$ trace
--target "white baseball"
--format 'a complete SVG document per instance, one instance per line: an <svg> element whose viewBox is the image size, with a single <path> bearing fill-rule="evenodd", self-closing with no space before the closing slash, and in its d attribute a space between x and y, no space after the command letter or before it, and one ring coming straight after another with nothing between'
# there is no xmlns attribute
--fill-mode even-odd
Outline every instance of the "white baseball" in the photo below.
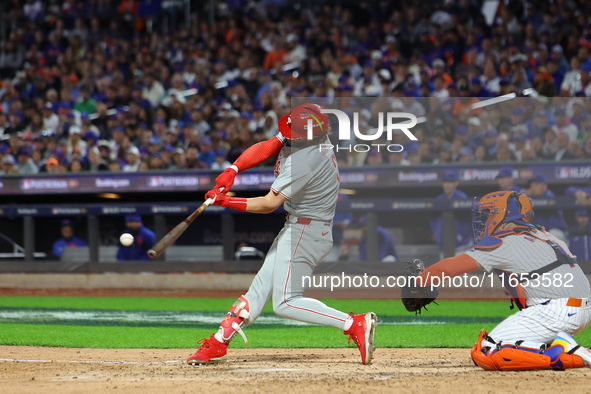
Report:
<svg viewBox="0 0 591 394"><path fill-rule="evenodd" d="M129 233L125 233L120 236L120 241L122 245L126 246L130 246L132 245L134 241L134 237L130 234Z"/></svg>

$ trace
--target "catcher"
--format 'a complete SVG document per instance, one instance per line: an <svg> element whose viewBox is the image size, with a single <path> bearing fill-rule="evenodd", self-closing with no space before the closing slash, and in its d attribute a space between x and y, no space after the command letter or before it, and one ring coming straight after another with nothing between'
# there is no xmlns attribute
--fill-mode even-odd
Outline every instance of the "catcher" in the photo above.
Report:
<svg viewBox="0 0 591 394"><path fill-rule="evenodd" d="M267 141L254 145L242 154L235 163L217 178L216 187L207 193L205 198L215 198L214 204L241 211L256 213L270 213L283 204L288 214L285 224L267 254L263 265L253 281L247 293L236 300L215 334L201 340L201 346L187 361L190 365L223 362L226 358L228 344L239 333L247 343L243 328L257 319L268 300L272 299L274 312L283 317L337 328L354 341L360 351L362 364L370 364L374 349L373 341L377 318L372 312L357 315L347 314L329 307L317 300L303 297L303 276L311 276L314 269L332 249L332 222L335 212L340 182L337 164L331 145L323 145L329 132L328 119L319 106L314 104L305 104L297 107L279 121L280 134ZM247 199L227 196L237 172L250 168L279 153L275 169L275 180L266 196ZM313 139L307 140L307 128L311 122Z"/></svg>
<svg viewBox="0 0 591 394"><path fill-rule="evenodd" d="M489 333L483 330L471 351L471 358L475 364L486 370L523 370L580 368L591 366L591 351L577 344L572 336L583 331L591 323L591 303L589 282L566 244L547 232L544 228L531 223L534 213L531 200L526 194L509 191L501 191L488 194L475 202L473 209L474 249L460 255L442 260L425 270L420 261L415 261L408 269L417 276L417 286L404 288L402 293L403 303L408 310L418 312L437 297L437 289L431 287L433 277L452 277L479 270L494 272L502 281L519 311L502 322Z"/></svg>

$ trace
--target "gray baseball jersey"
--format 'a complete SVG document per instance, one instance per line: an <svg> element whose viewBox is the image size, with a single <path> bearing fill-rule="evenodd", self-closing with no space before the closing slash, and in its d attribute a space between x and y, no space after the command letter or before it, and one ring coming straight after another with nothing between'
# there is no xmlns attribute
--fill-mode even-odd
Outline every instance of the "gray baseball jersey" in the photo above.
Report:
<svg viewBox="0 0 591 394"><path fill-rule="evenodd" d="M272 298L274 312L281 316L310 323L334 327L343 330L348 317L346 313L327 306L320 301L302 296L304 289L304 278L312 275L315 267L330 252L332 245L332 220L334 216L338 195L339 183L338 169L332 148L320 150L318 145L303 148L283 147L280 153L275 168L276 179L271 188L288 199L284 205L290 216L268 252L263 265L259 271L245 296L249 300L251 321L255 320L260 314L267 301ZM311 219L308 224L299 222L296 218Z"/></svg>
<svg viewBox="0 0 591 394"><path fill-rule="evenodd" d="M318 144L304 148L282 147L275 168L275 180L271 187L274 192L279 193L288 199L284 205L287 212L292 215L313 220L328 221L333 219L335 212L340 182L336 159L331 145L322 145L322 150Z"/></svg>

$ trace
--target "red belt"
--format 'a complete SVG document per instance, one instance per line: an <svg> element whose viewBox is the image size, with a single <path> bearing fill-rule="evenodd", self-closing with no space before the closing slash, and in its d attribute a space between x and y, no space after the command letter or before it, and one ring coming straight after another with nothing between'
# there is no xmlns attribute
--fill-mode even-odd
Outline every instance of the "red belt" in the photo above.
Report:
<svg viewBox="0 0 591 394"><path fill-rule="evenodd" d="M313 220L312 219L297 217L293 216L294 219L295 217L295 222L293 221L290 222L304 225L309 225L311 224ZM319 222L324 223L327 225L331 225L332 223L332 221L321 221ZM292 215L287 214L286 217L286 221L290 221L290 216Z"/></svg>

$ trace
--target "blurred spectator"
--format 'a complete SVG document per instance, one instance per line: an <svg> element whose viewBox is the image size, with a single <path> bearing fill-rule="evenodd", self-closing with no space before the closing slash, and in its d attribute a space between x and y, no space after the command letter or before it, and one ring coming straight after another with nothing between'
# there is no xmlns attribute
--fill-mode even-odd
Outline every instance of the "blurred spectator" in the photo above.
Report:
<svg viewBox="0 0 591 394"><path fill-rule="evenodd" d="M407 159L409 163L409 165L420 165L421 161L420 160L420 156L418 150L414 149L412 149L407 151Z"/></svg>
<svg viewBox="0 0 591 394"><path fill-rule="evenodd" d="M580 76L581 72L580 67L580 61L578 57L575 56L571 58L570 65L570 70L566 71L564 78L561 85L561 91L563 91L568 95L574 95L577 91L581 90L581 83ZM564 57L561 58L564 59Z"/></svg>
<svg viewBox="0 0 591 394"><path fill-rule="evenodd" d="M148 171L150 169L149 166L149 162L147 159L143 159L140 163L137 171L140 172Z"/></svg>
<svg viewBox="0 0 591 394"><path fill-rule="evenodd" d="M19 174L19 172L15 165L15 160L13 156L9 154L5 155L2 159L2 167L0 171L0 175L15 175Z"/></svg>
<svg viewBox="0 0 591 394"><path fill-rule="evenodd" d="M80 159L74 159L72 160L71 160L67 168L67 171L73 173L78 173L84 171L84 167Z"/></svg>
<svg viewBox="0 0 591 394"><path fill-rule="evenodd" d="M48 101L45 104L43 108L43 129L51 131L57 131L59 124L59 119L55 112L54 104Z"/></svg>
<svg viewBox="0 0 591 394"><path fill-rule="evenodd" d="M188 168L188 166L185 153L183 149L181 148L176 148L173 153L173 162L169 168L170 171L180 170L184 170ZM223 157L225 160L225 153Z"/></svg>
<svg viewBox="0 0 591 394"><path fill-rule="evenodd" d="M499 191L511 191L522 192L523 190L522 188L514 184L513 168L509 167L502 167L499 172L495 179L496 179L499 186Z"/></svg>
<svg viewBox="0 0 591 394"><path fill-rule="evenodd" d="M212 142L210 137L206 136L202 137L199 145L199 153L198 157L200 161L204 163L210 168L215 161L216 155L212 148Z"/></svg>
<svg viewBox="0 0 591 394"><path fill-rule="evenodd" d="M152 170L162 170L166 169L167 166L160 152L155 152L150 156L149 161L149 169Z"/></svg>
<svg viewBox="0 0 591 394"><path fill-rule="evenodd" d="M442 164L449 163L453 160L452 159L453 148L451 143L447 141L445 141L441 146L439 150L439 154L437 158L433 161L433 164ZM406 165L410 164L408 163L408 161Z"/></svg>
<svg viewBox="0 0 591 394"><path fill-rule="evenodd" d="M492 97L494 95L485 87L483 87L481 79L478 77L473 77L471 81L472 91L471 89L471 94L473 97L484 98Z"/></svg>
<svg viewBox="0 0 591 394"><path fill-rule="evenodd" d="M478 163L482 163L485 161L486 155L486 147L483 145L478 145L475 150L474 159L475 162Z"/></svg>
<svg viewBox="0 0 591 394"><path fill-rule="evenodd" d="M492 128L485 132L484 137L485 149L486 153L485 160L487 161L491 161L495 160L498 152L498 147L497 143L499 135L496 129Z"/></svg>
<svg viewBox="0 0 591 394"><path fill-rule="evenodd" d="M212 25L191 17L207 14L208 2L192 2L192 15L185 15L182 0L154 1L85 2L32 0L5 2L6 40L0 47L0 134L14 134L9 143L13 156L24 144L43 173L48 169L42 162L65 143L67 155L55 158L60 169L81 155L83 163L88 164L87 151L104 140L108 149L100 147L105 166L125 167L130 146L139 148L138 170L148 168L147 158L159 152L168 168L184 168L184 163L174 164L177 146L186 150L188 168L210 168L236 159L245 149L260 140L257 131L270 138L277 134L277 120L290 109L292 97L352 98L341 103L357 111L355 100L361 95L388 97L393 110L410 112L426 119L417 154L410 148L402 155L368 155L367 162L391 165L426 163L472 162L467 147L472 150L473 162L543 160L558 161L591 156L591 145L577 146L589 138L584 133L591 123L587 98L591 96L591 64L587 33L587 3L574 0L563 6L539 1L522 13L518 2L499 7L498 17L489 26L471 2L436 2L428 6L380 1L379 11L347 2L334 9L311 3L294 12L289 2L277 2L270 8L262 1L250 2L246 9L230 2ZM483 99L510 93L529 97L481 108L476 105ZM34 139L51 135L56 146L42 148L43 158L38 160L31 145ZM219 147L226 152L226 161L216 157ZM347 162L354 166L363 164L349 155ZM370 123L377 123L370 107Z"/></svg>
<svg viewBox="0 0 591 394"><path fill-rule="evenodd" d="M392 165L399 166L406 166L410 165L410 162L406 159L404 157L404 153L402 152L392 152L389 157L390 157L390 161L389 161ZM449 152L443 152L442 156L446 157L448 161L451 160L451 147L450 145ZM356 154L352 156L360 156ZM437 162L440 159L436 159Z"/></svg>
<svg viewBox="0 0 591 394"><path fill-rule="evenodd" d="M125 172L137 172L138 170L139 165L141 161L140 158L140 153L138 148L134 146L131 146L128 150L126 155L127 163L123 168L124 173Z"/></svg>
<svg viewBox="0 0 591 394"><path fill-rule="evenodd" d="M56 257L61 259L64 249L67 248L86 247L88 246L86 242L75 236L74 229L74 224L72 220L68 219L61 220L61 232L62 238L61 238L54 242L52 249L52 254Z"/></svg>
<svg viewBox="0 0 591 394"><path fill-rule="evenodd" d="M265 57L263 64L263 69L268 70L272 68L280 67L284 62L284 58L288 52L283 46L281 41L279 38L275 38L272 42L272 50L268 51Z"/></svg>
<svg viewBox="0 0 591 394"><path fill-rule="evenodd" d="M377 229L378 243L378 250L377 252L378 260L382 262L395 262L399 260L393 240L389 232L383 227L378 225ZM367 262L367 217L363 216L358 221L358 225L362 232L362 236L359 242L359 257L360 261Z"/></svg>
<svg viewBox="0 0 591 394"><path fill-rule="evenodd" d="M92 121L90 118L89 114L85 113L80 114L81 127L84 131L85 129L85 135L84 133L85 139L91 137L97 141L100 134L100 129L92 123Z"/></svg>
<svg viewBox="0 0 591 394"><path fill-rule="evenodd" d="M228 161L233 162L249 147L253 144L253 137L251 133L246 129L241 129L238 135L237 142L231 148L228 154Z"/></svg>
<svg viewBox="0 0 591 394"><path fill-rule="evenodd" d="M187 168L191 169L192 168L208 168L206 163L200 161L199 158L199 153L196 147L189 147L187 150L185 157L186 158Z"/></svg>
<svg viewBox="0 0 591 394"><path fill-rule="evenodd" d="M584 143L579 156L581 156L578 158L585 159L591 159L591 137L590 137L586 139Z"/></svg>
<svg viewBox="0 0 591 394"><path fill-rule="evenodd" d="M212 164L210 168L213 170L218 171L222 171L231 166L230 162L226 160L226 152L222 149L218 149L215 153L215 160Z"/></svg>
<svg viewBox="0 0 591 394"><path fill-rule="evenodd" d="M31 175L39 173L39 169L32 159L30 150L26 148L21 148L18 152L17 156L18 164L18 170L19 174L24 175Z"/></svg>
<svg viewBox="0 0 591 394"><path fill-rule="evenodd" d="M101 142L99 146L98 147L100 158L105 164L109 163L111 160L111 150L109 146L105 143Z"/></svg>
<svg viewBox="0 0 591 394"><path fill-rule="evenodd" d="M569 137L566 133L562 133L557 136L556 141L557 139L557 145L556 143L557 148L556 152L554 156L554 160L557 161L576 159L577 157L575 153L569 149Z"/></svg>
<svg viewBox="0 0 591 394"><path fill-rule="evenodd" d="M437 199L447 200L458 199L464 200L469 199L467 195L461 191L457 190L459 182L457 172L453 170L444 170L442 177L442 185L443 193L438 196ZM473 244L471 221L458 218L456 214L455 224L456 240L456 255L463 253L472 248ZM439 217L432 219L430 223L433 239L439 246L443 253L443 220L440 215Z"/></svg>
<svg viewBox="0 0 591 394"><path fill-rule="evenodd" d="M557 135L559 135L563 133L567 135L569 139L569 142L574 142L578 140L578 128L567 118L567 114L565 109L560 108L555 111L554 115L556 120L556 125L555 123L554 129Z"/></svg>
<svg viewBox="0 0 591 394"><path fill-rule="evenodd" d="M567 235L568 227L564 219L562 210L541 210L541 209L536 212L533 220L535 224L542 226L558 238L566 242L567 242ZM523 192L532 198L548 198L555 197L555 194L548 188L546 176L542 175L535 175L529 180L527 189L526 187Z"/></svg>
<svg viewBox="0 0 591 394"><path fill-rule="evenodd" d="M551 128L545 128L543 131L544 134L543 137L545 141L543 146L542 153L545 159L555 158L558 149L556 137L556 132Z"/></svg>
<svg viewBox="0 0 591 394"><path fill-rule="evenodd" d="M60 168L58 160L54 157L50 157L50 158L46 160L45 164L40 168L40 172L44 172L52 174L58 173L60 172Z"/></svg>
<svg viewBox="0 0 591 394"><path fill-rule="evenodd" d="M81 135L81 131L80 127L76 126L71 126L68 132L69 134L67 142L67 154L71 159L73 152L78 152L81 156L85 156L87 152L87 143L82 139Z"/></svg>
<svg viewBox="0 0 591 394"><path fill-rule="evenodd" d="M578 205L585 206L591 206L591 187L577 187L571 186L565 191L565 195L570 196L574 196Z"/></svg>
<svg viewBox="0 0 591 394"><path fill-rule="evenodd" d="M576 257L578 261L591 261L591 224L590 226L588 211L584 209L576 210L575 219L576 223L575 226L569 229L569 248Z"/></svg>
<svg viewBox="0 0 591 394"><path fill-rule="evenodd" d="M145 227L142 222L141 216L137 215L129 215L125 217L125 219L127 229L120 234L129 233L134 237L134 243L130 246L124 246L120 244L117 255L117 261L146 261L150 259L147 253L153 246L156 241L155 233L151 230Z"/></svg>
<svg viewBox="0 0 591 394"><path fill-rule="evenodd" d="M74 105L74 109L82 113L92 114L96 112L96 107L97 103L91 96L90 88L86 85L84 85L79 89L80 95L78 102Z"/></svg>
<svg viewBox="0 0 591 394"><path fill-rule="evenodd" d="M142 92L143 97L151 103L152 107L157 107L160 103L165 94L165 90L161 83L158 81L158 77L151 73L146 74L146 82Z"/></svg>
<svg viewBox="0 0 591 394"><path fill-rule="evenodd" d="M535 150L531 147L525 147L522 151L521 157L521 161L525 162L541 160L541 158L537 156Z"/></svg>
<svg viewBox="0 0 591 394"><path fill-rule="evenodd" d="M121 170L121 165L119 161L115 159L116 160L111 160L108 164L109 171L114 172L120 172Z"/></svg>
<svg viewBox="0 0 591 394"><path fill-rule="evenodd" d="M549 97L553 97L556 93L556 86L553 77L549 73L548 69L544 66L540 66L536 71L536 74L534 78L534 89L541 95ZM522 91L526 88L525 83L523 84L524 88L520 90Z"/></svg>
<svg viewBox="0 0 591 394"><path fill-rule="evenodd" d="M512 156L515 157L516 161L523 161L523 153L526 149L526 139L523 135L518 135L514 137L513 142L513 148L509 150L512 152Z"/></svg>
<svg viewBox="0 0 591 394"><path fill-rule="evenodd" d="M461 163L470 163L474 162L474 154L472 150L473 149L468 146L464 146L460 151L459 156L459 160L457 160Z"/></svg>
<svg viewBox="0 0 591 394"><path fill-rule="evenodd" d="M106 171L109 169L108 166L102 158L101 159L99 148L94 147L89 150L88 154L89 172Z"/></svg>

